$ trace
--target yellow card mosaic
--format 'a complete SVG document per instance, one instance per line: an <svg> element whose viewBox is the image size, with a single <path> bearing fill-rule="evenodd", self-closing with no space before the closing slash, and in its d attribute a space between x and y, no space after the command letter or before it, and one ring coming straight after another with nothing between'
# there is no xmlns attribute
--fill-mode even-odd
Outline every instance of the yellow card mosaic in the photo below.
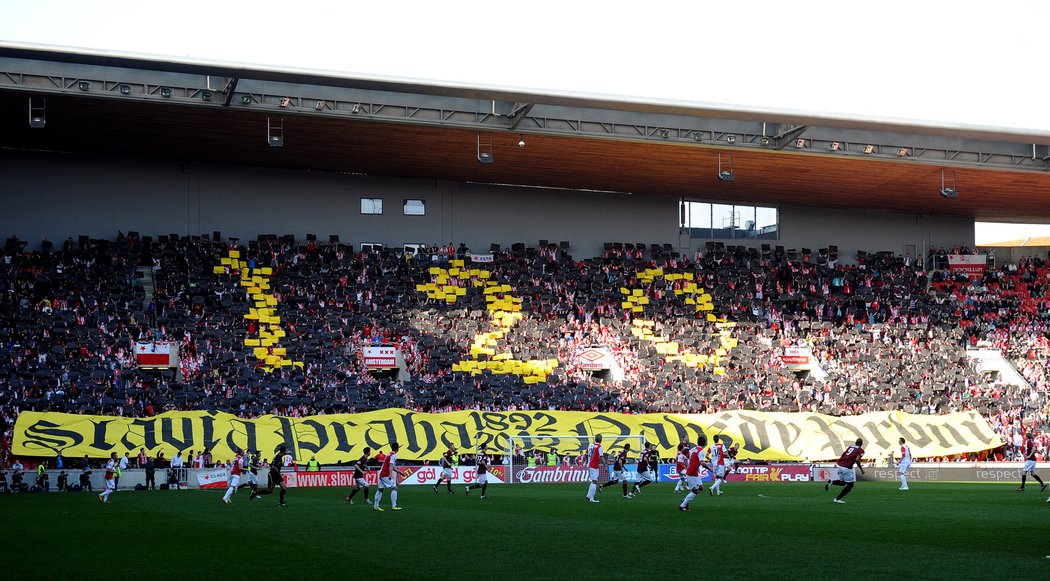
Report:
<svg viewBox="0 0 1050 581"><path fill-rule="evenodd" d="M270 287L270 279L273 274L272 267L250 268L248 262L241 259L239 250L230 250L227 256L220 259L220 264L214 267L213 271L216 275L239 274L240 284L252 298L254 304L244 316L246 320L255 322L256 330L253 336L245 337L244 346L252 348L253 354L260 363L262 368L270 372L286 367L303 367L303 362L293 360L287 357L287 348L281 345L281 341L287 334L281 327L281 319L277 312L278 302Z"/></svg>
<svg viewBox="0 0 1050 581"><path fill-rule="evenodd" d="M510 285L492 281L492 271L466 267L463 260L452 260L448 269L441 267L431 267L429 271L431 282L417 285L416 290L431 299L453 305L468 296L468 289L480 290L484 295L493 330L475 335L470 351L470 358L453 364L452 370L469 373L474 377L486 371L495 374L511 374L521 376L526 384L535 384L544 381L559 364L558 359L549 359L522 361L514 358L509 351L500 352L499 342L515 324L522 319L521 298L514 295Z"/></svg>
<svg viewBox="0 0 1050 581"><path fill-rule="evenodd" d="M623 298L620 307L634 314L631 331L632 335L639 340L651 343L658 354L663 355L666 362L676 362L691 368L709 370L716 375L725 375L725 369L722 365L723 358L737 345L737 339L731 336L735 323L713 315L712 296L695 282L693 273L665 273L662 268L651 268L636 273L639 284L649 285L660 279L677 286L677 281L682 281L681 288L674 288L671 292L696 312L706 313L706 320L714 324L716 330L714 334L720 345L710 353L701 353L655 332L656 324L654 320L642 318L650 300L644 289L621 287Z"/></svg>

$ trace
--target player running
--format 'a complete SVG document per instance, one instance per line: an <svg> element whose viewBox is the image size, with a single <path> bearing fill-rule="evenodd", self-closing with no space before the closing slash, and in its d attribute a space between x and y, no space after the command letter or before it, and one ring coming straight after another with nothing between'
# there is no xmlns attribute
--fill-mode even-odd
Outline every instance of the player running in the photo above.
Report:
<svg viewBox="0 0 1050 581"><path fill-rule="evenodd" d="M359 491L363 490L364 499L366 504L369 502L368 496L369 490L367 479L368 464L370 459L370 448L366 446L363 450L363 455L357 460L353 466L353 478L355 484L350 493L346 498L349 504L353 505L353 498Z"/></svg>
<svg viewBox="0 0 1050 581"><path fill-rule="evenodd" d="M118 462L116 452L112 452L110 458L105 466L104 485L104 491L98 495L99 501L103 503L110 503L109 496L114 492L116 488L114 480Z"/></svg>
<svg viewBox="0 0 1050 581"><path fill-rule="evenodd" d="M912 456L909 445L907 446L903 437L899 438L900 450L900 459L898 463L898 470L901 483L899 490L905 491L909 490L907 479L907 472L912 462Z"/></svg>
<svg viewBox="0 0 1050 581"><path fill-rule="evenodd" d="M858 438L854 445L849 446L837 461L838 473L838 479L833 481L828 480L824 486L826 492L831 485L844 487L834 500L835 503L846 503L843 499L853 488L856 480L856 474L853 468L854 464L858 467L863 475L864 471L859 461L863 455L864 451L862 447L862 439Z"/></svg>
<svg viewBox="0 0 1050 581"><path fill-rule="evenodd" d="M602 434L597 434L594 439L594 443L588 447L587 454L588 477L590 481L588 491L586 497L589 502L596 503L601 502L594 498L596 492L598 488L598 483L600 470L603 464L604 452L602 445Z"/></svg>
<svg viewBox="0 0 1050 581"><path fill-rule="evenodd" d="M228 486L227 490L221 501L225 504L230 504L232 496L236 491L240 483L240 477L244 470L246 464L242 449L238 448L236 451L236 455L231 468Z"/></svg>
<svg viewBox="0 0 1050 581"><path fill-rule="evenodd" d="M487 453L486 448L486 444L481 444L478 454L476 456L476 480L474 484L466 487L466 494L469 494L471 489L481 488L481 499L485 499L487 489L489 465L491 461L491 457ZM451 476L451 469L449 473ZM449 490L451 490L450 483Z"/></svg>
<svg viewBox="0 0 1050 581"><path fill-rule="evenodd" d="M438 493L438 488L443 480L446 482L448 494L455 494L452 488L453 472L453 460L456 450L454 446L450 446L449 448L439 460L439 465L441 469L441 473L437 481L433 487L433 492Z"/></svg>
<svg viewBox="0 0 1050 581"><path fill-rule="evenodd" d="M727 449L726 472L727 475L734 472L738 463L737 456L739 452L739 443L734 443Z"/></svg>
<svg viewBox="0 0 1050 581"><path fill-rule="evenodd" d="M722 484L725 480L726 458L728 454L725 446L720 441L720 435L714 435L712 444L709 448L707 454L709 461L710 470L712 474L712 485L709 490L709 495L713 496L723 494L720 488Z"/></svg>
<svg viewBox="0 0 1050 581"><path fill-rule="evenodd" d="M249 497L249 500L253 500L258 489L258 470L261 466L260 451L257 450L250 453L246 453L245 460L245 470L244 474L246 482L239 485L237 489L248 487L252 492Z"/></svg>
<svg viewBox="0 0 1050 581"><path fill-rule="evenodd" d="M675 493L689 489L685 480L685 472L687 468L688 457L685 443L683 442L677 446L676 459L676 474L679 478L673 491Z"/></svg>
<svg viewBox="0 0 1050 581"><path fill-rule="evenodd" d="M690 452L687 465L682 476L685 479L688 492L679 507L680 511L690 512L690 504L703 489L702 481L700 475L700 467L706 465L702 460L703 452L701 446L696 446Z"/></svg>
<svg viewBox="0 0 1050 581"><path fill-rule="evenodd" d="M278 485L280 487L279 504L280 508L286 508L285 497L287 488L281 470L285 458L288 454L286 446L281 446L270 464L268 478L269 481L267 490L252 493L255 499L265 495L271 494Z"/></svg>
<svg viewBox="0 0 1050 581"><path fill-rule="evenodd" d="M641 451L636 470L638 475L638 479L634 484L632 488L631 495L637 495L641 493L641 488L653 482L652 464L655 460L655 452L651 443L645 442L643 451Z"/></svg>
<svg viewBox="0 0 1050 581"><path fill-rule="evenodd" d="M384 511L379 505L385 489L391 489L390 497L393 512L403 510L397 504L397 476L406 477L397 468L397 452L399 449L399 444L395 442L391 444L391 453L385 456L383 462L379 475L379 482L378 489L374 495L373 506L373 511Z"/></svg>
<svg viewBox="0 0 1050 581"><path fill-rule="evenodd" d="M599 487L598 490L600 492L605 488L612 486L618 483L622 483L623 495L625 499L634 498L628 491L628 481L624 473L628 455L630 451L630 443L625 443L623 448L617 455L614 460L613 469L610 480Z"/></svg>
<svg viewBox="0 0 1050 581"><path fill-rule="evenodd" d="M1017 491L1024 492L1026 479L1029 474L1040 484L1040 491L1045 491L1048 487L1036 473L1036 454L1037 452L1034 440L1034 433L1029 431L1024 448L1024 455L1025 461L1022 470L1021 483Z"/></svg>

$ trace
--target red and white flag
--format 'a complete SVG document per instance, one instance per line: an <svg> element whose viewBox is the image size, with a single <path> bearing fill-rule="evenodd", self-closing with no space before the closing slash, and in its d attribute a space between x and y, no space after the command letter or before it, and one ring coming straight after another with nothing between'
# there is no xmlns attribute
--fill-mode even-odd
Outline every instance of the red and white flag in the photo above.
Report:
<svg viewBox="0 0 1050 581"><path fill-rule="evenodd" d="M170 361L171 345L168 343L136 343L136 355L137 361L140 366L168 366Z"/></svg>
<svg viewBox="0 0 1050 581"><path fill-rule="evenodd" d="M969 255L953 255L948 255L950 272L956 273L960 272L972 277L978 277L983 275L987 265L987 257L985 254Z"/></svg>
<svg viewBox="0 0 1050 581"><path fill-rule="evenodd" d="M228 478L226 468L217 468L219 469L199 470L196 473L198 484L201 489L224 489L228 487Z"/></svg>

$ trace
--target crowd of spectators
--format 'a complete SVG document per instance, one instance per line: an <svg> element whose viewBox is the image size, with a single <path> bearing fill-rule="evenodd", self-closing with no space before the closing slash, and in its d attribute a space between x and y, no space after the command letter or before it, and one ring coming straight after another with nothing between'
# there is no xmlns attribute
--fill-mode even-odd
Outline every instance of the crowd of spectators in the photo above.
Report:
<svg viewBox="0 0 1050 581"><path fill-rule="evenodd" d="M178 409L214 409L246 416L273 414L296 416L400 407L429 411L465 409L551 409L697 413L741 409L849 414L898 409L921 414L977 409L1003 434L1010 455L1023 433L1046 425L1050 340L1050 275L1047 260L1033 258L991 269L973 279L926 268L909 258L886 252L861 253L848 265L833 247L816 252L710 244L686 257L663 246L609 244L601 256L577 260L557 245L494 247L492 262L472 266L490 271L492 279L511 286L526 316L500 339L499 350L518 360L558 359L559 365L542 383L526 384L518 375L452 372L452 364L468 357L475 335L493 329L483 294L474 289L453 304L426 297L415 285L431 281L430 267L471 256L465 245L357 252L347 245L264 235L248 243L171 235L152 238L131 234L111 240L71 239L59 247L30 252L9 239L0 266L0 414L6 453L14 420L23 409L137 416ZM243 316L254 305L235 272L216 274L213 269L234 248L255 267L270 267L288 358L304 364L266 371L243 343L253 330ZM656 266L669 273L689 273L712 296L713 314L735 323L732 334L739 344L722 358L723 374L666 361L653 345L631 336L634 317L654 320L654 332L701 354L717 354L716 324L677 297L683 280L639 279L637 272ZM1014 386L973 366L964 349L979 345L997 347L1028 383ZM178 344L180 367L159 372L139 369L133 347L137 342L168 341ZM360 347L378 344L400 347L410 379L367 372ZM609 348L622 376L596 375L576 365L574 354L593 344ZM784 347L810 347L824 377L792 371L782 361ZM622 288L641 289L650 302L642 314L621 308ZM940 253L933 252L926 263L936 266Z"/></svg>

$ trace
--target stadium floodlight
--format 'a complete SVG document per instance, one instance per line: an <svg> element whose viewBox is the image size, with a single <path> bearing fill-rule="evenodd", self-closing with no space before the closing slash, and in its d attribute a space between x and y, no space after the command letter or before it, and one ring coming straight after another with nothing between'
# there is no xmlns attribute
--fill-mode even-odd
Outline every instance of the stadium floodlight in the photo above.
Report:
<svg viewBox="0 0 1050 581"><path fill-rule="evenodd" d="M841 143L836 141L835 142L831 142L827 148L831 151L841 151L842 147Z"/></svg>
<svg viewBox="0 0 1050 581"><path fill-rule="evenodd" d="M876 146L872 144L867 144L864 148L864 150L863 150L865 154L871 154L876 153Z"/></svg>
<svg viewBox="0 0 1050 581"><path fill-rule="evenodd" d="M736 139L736 135L734 134L726 134L724 140L728 143L735 143Z"/></svg>
<svg viewBox="0 0 1050 581"><path fill-rule="evenodd" d="M703 139L703 135L702 131L696 130L692 132L693 138L696 142L701 142Z"/></svg>
<svg viewBox="0 0 1050 581"><path fill-rule="evenodd" d="M33 97L30 97L28 101L29 105L28 115L28 120L30 128L41 129L46 127L46 99L42 99L42 103L39 105L35 105Z"/></svg>
<svg viewBox="0 0 1050 581"><path fill-rule="evenodd" d="M908 157L910 153L910 149L906 147L901 147L898 149L897 156L900 157Z"/></svg>
<svg viewBox="0 0 1050 581"><path fill-rule="evenodd" d="M488 134L487 142L483 142L480 132L477 136L477 159L480 164L494 164L493 143L492 133Z"/></svg>
<svg viewBox="0 0 1050 581"><path fill-rule="evenodd" d="M950 178L950 182L946 180L945 170L941 169L941 182L940 193L943 197L951 199L957 198L958 194L956 187L956 180L954 171L951 172Z"/></svg>
<svg viewBox="0 0 1050 581"><path fill-rule="evenodd" d="M173 93L171 88L167 87L163 87L160 89L160 93L163 98L171 98Z"/></svg>
<svg viewBox="0 0 1050 581"><path fill-rule="evenodd" d="M659 136L665 139L669 138L669 131L666 129L660 129L658 133L659 133Z"/></svg>
<svg viewBox="0 0 1050 581"><path fill-rule="evenodd" d="M118 87L119 92L123 95L130 95L131 93L131 86L127 84L120 84Z"/></svg>
<svg viewBox="0 0 1050 581"><path fill-rule="evenodd" d="M721 154L719 152L718 157L718 166L717 177L720 181L727 182L733 182L735 179L735 174L733 170L733 159L731 154L728 158L727 164L723 166Z"/></svg>
<svg viewBox="0 0 1050 581"><path fill-rule="evenodd" d="M795 147L801 149L807 148L808 146L807 141L803 138L798 138L795 143Z"/></svg>
<svg viewBox="0 0 1050 581"><path fill-rule="evenodd" d="M356 103L352 105L351 112L353 114L358 114L360 111L360 104Z"/></svg>
<svg viewBox="0 0 1050 581"><path fill-rule="evenodd" d="M211 101L213 95L212 91L208 90L203 90L200 94L202 100L205 101Z"/></svg>
<svg viewBox="0 0 1050 581"><path fill-rule="evenodd" d="M269 146L273 148L280 148L284 145L283 122L283 118L281 118L279 124L272 122L268 116L267 121L267 141Z"/></svg>
<svg viewBox="0 0 1050 581"><path fill-rule="evenodd" d="M250 105L252 102L252 97L249 95L242 95L241 98L241 103L244 105Z"/></svg>
<svg viewBox="0 0 1050 581"><path fill-rule="evenodd" d="M291 98L287 97L282 97L284 98L281 98L279 106L283 108L284 107L288 107L291 103Z"/></svg>
<svg viewBox="0 0 1050 581"><path fill-rule="evenodd" d="M768 136L762 136L760 139L759 143L763 146L767 146L771 145L772 141Z"/></svg>
<svg viewBox="0 0 1050 581"><path fill-rule="evenodd" d="M77 84L78 88L82 91L86 91L90 90L90 82L86 81L79 81Z"/></svg>
<svg viewBox="0 0 1050 581"><path fill-rule="evenodd" d="M326 101L322 100L318 100L315 106L315 110L320 111L321 111L327 107L327 105Z"/></svg>

